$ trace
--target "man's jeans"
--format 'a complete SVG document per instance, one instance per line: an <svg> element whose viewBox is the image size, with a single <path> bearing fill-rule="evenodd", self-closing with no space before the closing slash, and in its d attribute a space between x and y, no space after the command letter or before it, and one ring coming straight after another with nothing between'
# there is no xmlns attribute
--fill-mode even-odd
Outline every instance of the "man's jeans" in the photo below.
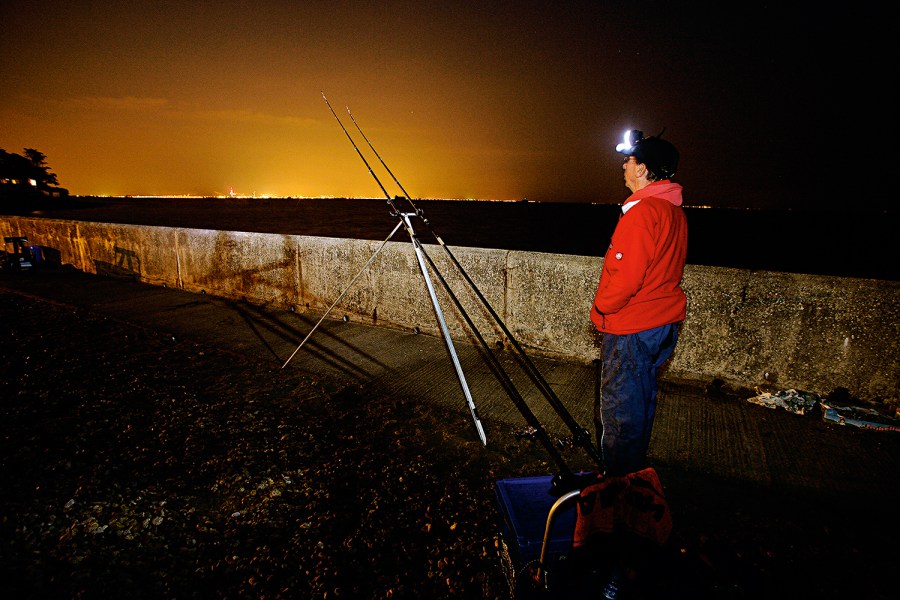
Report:
<svg viewBox="0 0 900 600"><path fill-rule="evenodd" d="M659 369L673 353L678 337L678 324L672 324L628 335L601 334L601 365L599 383L600 389L599 398L595 397L594 421L607 475L620 476L646 468L646 459L656 407L658 386L657 375Z"/></svg>

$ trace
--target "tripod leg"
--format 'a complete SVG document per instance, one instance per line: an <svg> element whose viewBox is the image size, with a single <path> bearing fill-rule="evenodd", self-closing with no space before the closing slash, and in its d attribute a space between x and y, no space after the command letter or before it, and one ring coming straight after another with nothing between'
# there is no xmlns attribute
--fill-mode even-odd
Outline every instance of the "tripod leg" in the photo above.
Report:
<svg viewBox="0 0 900 600"><path fill-rule="evenodd" d="M452 361L461 387L480 439L483 445L486 446L486 436L457 355L447 326L422 254L419 240L415 237L407 215L403 214L402 216L411 235L418 263L427 287L431 301L435 311L439 325Z"/></svg>
<svg viewBox="0 0 900 600"><path fill-rule="evenodd" d="M381 251L385 245L403 224L403 221L399 221L390 234L381 244L374 254L370 258L359 272L335 301L326 311L282 366L283 370L287 365L328 315L342 299L353 285L370 265Z"/></svg>

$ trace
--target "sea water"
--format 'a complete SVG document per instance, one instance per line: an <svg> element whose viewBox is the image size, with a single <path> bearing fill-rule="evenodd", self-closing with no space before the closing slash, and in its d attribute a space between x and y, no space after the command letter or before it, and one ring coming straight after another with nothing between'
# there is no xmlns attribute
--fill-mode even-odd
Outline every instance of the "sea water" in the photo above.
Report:
<svg viewBox="0 0 900 600"><path fill-rule="evenodd" d="M896 258L896 236L900 228L900 211L769 210L685 207L689 229L688 264L889 280L900 280L900 262ZM79 197L24 213L35 216L104 222L378 240L385 240L398 221L386 199L309 198L111 198ZM435 243L435 233L449 246L476 247L602 257L621 213L618 204L463 200L414 200L413 207L403 200L395 202L400 211L418 211L412 223L422 243ZM395 241L409 241L403 228L391 238Z"/></svg>

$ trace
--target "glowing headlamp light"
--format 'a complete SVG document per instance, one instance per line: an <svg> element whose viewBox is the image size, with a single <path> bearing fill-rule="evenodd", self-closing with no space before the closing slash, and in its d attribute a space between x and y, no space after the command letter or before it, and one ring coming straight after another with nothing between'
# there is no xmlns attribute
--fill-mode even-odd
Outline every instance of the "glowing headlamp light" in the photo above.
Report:
<svg viewBox="0 0 900 600"><path fill-rule="evenodd" d="M616 152L627 152L633 148L636 143L643 139L643 132L639 130L630 130L625 132L623 142L616 146Z"/></svg>

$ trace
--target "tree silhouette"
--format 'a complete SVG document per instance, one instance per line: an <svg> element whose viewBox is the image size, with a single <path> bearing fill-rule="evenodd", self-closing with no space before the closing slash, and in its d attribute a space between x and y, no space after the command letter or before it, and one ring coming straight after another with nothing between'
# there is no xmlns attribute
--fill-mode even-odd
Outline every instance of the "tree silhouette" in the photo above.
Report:
<svg viewBox="0 0 900 600"><path fill-rule="evenodd" d="M57 175L50 172L49 167L46 162L46 155L38 150L31 148L24 148L25 155L30 162L33 168L32 172L39 188L46 188L52 185L58 185Z"/></svg>
<svg viewBox="0 0 900 600"><path fill-rule="evenodd" d="M58 183L57 175L51 172L46 160L46 154L32 148L24 148L24 155L7 152L0 147L0 194L6 195L6 193L18 195L39 192L49 193ZM65 193L65 190L57 189L53 191Z"/></svg>

